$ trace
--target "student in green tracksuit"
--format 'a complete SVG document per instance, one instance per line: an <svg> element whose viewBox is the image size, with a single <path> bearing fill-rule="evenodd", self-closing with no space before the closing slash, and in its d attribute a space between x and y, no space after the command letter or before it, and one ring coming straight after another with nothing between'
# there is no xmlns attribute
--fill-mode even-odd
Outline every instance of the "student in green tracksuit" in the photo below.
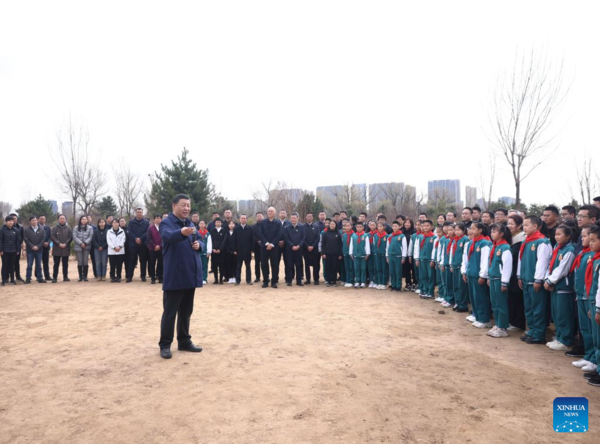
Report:
<svg viewBox="0 0 600 444"><path fill-rule="evenodd" d="M420 226L420 221L417 220L415 223L415 231L410 237L408 249L409 261L410 265L412 269L413 280L413 284L411 290L416 292L420 292L419 285L419 281L418 270L415 265L413 258L414 254L414 248L416 241L417 236L421 233Z"/></svg>
<svg viewBox="0 0 600 444"><path fill-rule="evenodd" d="M425 220L421 222L422 234L417 238L418 240L415 246L414 258L420 274L420 283L422 287L420 297L429 299L433 298L435 286L435 264L432 260L432 255L434 244L434 233L432 232L433 224L432 220Z"/></svg>
<svg viewBox="0 0 600 444"><path fill-rule="evenodd" d="M590 317L592 328L592 338L594 345L594 359L591 364L581 369L588 372L584 374L584 378L588 379L588 383L600 388L600 374L597 370L597 366L600 362L600 284L600 227L594 224L589 231L590 248L594 255L589 261L586 269L585 282L585 286L588 297L589 305L589 309L588 314Z"/></svg>
<svg viewBox="0 0 600 444"><path fill-rule="evenodd" d="M571 268L575 258L575 246L572 242L573 231L568 225L560 225L555 232L555 238L556 242L545 279L544 288L551 293L551 309L556 331L556 338L546 345L551 349L557 351L565 351L574 345L575 339L575 307L573 303L574 297L574 284L571 272Z"/></svg>
<svg viewBox="0 0 600 444"><path fill-rule="evenodd" d="M493 242L493 246L489 258L488 281L492 306L496 325L490 330L486 335L496 338L508 337L509 317L508 294L508 287L512 273L513 261L511 245L512 243L512 236L510 231L506 225L502 224L496 224L492 226L491 235Z"/></svg>
<svg viewBox="0 0 600 444"><path fill-rule="evenodd" d="M375 268L376 278L375 282L376 286L374 288L381 290L385 290L385 277L386 259L385 255L387 240L387 233L385 230L385 226L381 221L377 225L377 230L373 237L373 247L372 254L375 259Z"/></svg>
<svg viewBox="0 0 600 444"><path fill-rule="evenodd" d="M454 293L454 289L452 277L453 273L450 264L450 253L454 236L455 226L453 222L446 222L444 227L445 231L445 237L444 246L441 252L442 256L441 263L441 274L445 284L446 294L444 303L441 304L447 308L454 307L456 304Z"/></svg>
<svg viewBox="0 0 600 444"><path fill-rule="evenodd" d="M392 234L388 235L386 247L386 260L389 266L389 271L391 282L391 291L401 291L402 287L402 273L403 265L406 261L408 245L407 247L406 238L400 229L401 225L399 221L394 221L392 224Z"/></svg>
<svg viewBox="0 0 600 444"><path fill-rule="evenodd" d="M520 249L517 273L519 287L523 289L526 321L528 329L520 339L529 344L546 344L545 336L546 330L548 292L542 287L552 253L552 249L549 239L540 233L541 221L537 216L531 215L524 219L523 227L526 237Z"/></svg>
<svg viewBox="0 0 600 444"><path fill-rule="evenodd" d="M345 282L345 287L353 287L355 282L354 271L354 264L350 254L350 248L352 236L354 233L352 226L350 222L344 219L343 224L342 244L343 252L343 256L345 275L345 279L342 281Z"/></svg>
<svg viewBox="0 0 600 444"><path fill-rule="evenodd" d="M438 289L438 296L435 300L441 303L445 302L446 292L445 283L443 279L441 270L442 251L444 247L445 227L439 225L436 229L436 239L434 242L434 248L432 254L432 261L435 262L435 279Z"/></svg>
<svg viewBox="0 0 600 444"><path fill-rule="evenodd" d="M375 287L375 278L376 274L375 261L375 257L371 254L367 262L367 278L369 282L369 288ZM377 224L373 221L369 221L369 232L367 233L369 238L369 245L370 251L373 251L373 237L377 229Z"/></svg>
<svg viewBox="0 0 600 444"><path fill-rule="evenodd" d="M198 229L198 240L205 244L205 248L200 252L204 279L206 282L208 274L208 264L210 256L212 253L212 241L211 236L209 232L206 228L205 221L200 221Z"/></svg>
<svg viewBox="0 0 600 444"><path fill-rule="evenodd" d="M584 354L582 358L572 363L575 367L582 368L592 363L596 365L598 364L595 359L595 350L592 335L592 322L595 321L588 316L589 307L588 296L585 287L585 275L589 261L590 263L594 255L590 248L589 239L590 226L585 226L581 232L581 237L583 249L580 254L576 257L571 268L574 278L575 291L577 296L577 304L579 327L584 350Z"/></svg>
<svg viewBox="0 0 600 444"><path fill-rule="evenodd" d="M423 281L420 276L421 271L417 264L417 260L415 256L415 252L417 251L417 247L422 241L423 237L423 233L420 226L420 221L416 221L419 222L417 233L416 232L415 236L413 248L413 264L415 268L415 276L417 276L417 287L416 294L424 294Z"/></svg>
<svg viewBox="0 0 600 444"><path fill-rule="evenodd" d="M468 312L469 296L467 283L463 279L461 272L463 258L463 254L465 246L469 241L468 235L466 237L467 227L463 222L455 226L455 235L453 239L450 254L450 264L452 271L452 277L455 301L456 301L456 305L452 310L462 313Z"/></svg>
<svg viewBox="0 0 600 444"><path fill-rule="evenodd" d="M366 265L371 252L370 245L370 239L368 234L364 232L364 223L359 221L356 224L356 232L351 237L350 250L349 254L354 264L355 284L355 288L365 288L366 282Z"/></svg>
<svg viewBox="0 0 600 444"><path fill-rule="evenodd" d="M471 225L471 235L472 239L463 257L462 272L466 277L468 283L473 309L473 320L473 325L478 328L487 328L491 327L491 304L489 294L489 288L487 284L489 261L489 255L491 250L492 244L487 235L487 226L480 222L476 222Z"/></svg>

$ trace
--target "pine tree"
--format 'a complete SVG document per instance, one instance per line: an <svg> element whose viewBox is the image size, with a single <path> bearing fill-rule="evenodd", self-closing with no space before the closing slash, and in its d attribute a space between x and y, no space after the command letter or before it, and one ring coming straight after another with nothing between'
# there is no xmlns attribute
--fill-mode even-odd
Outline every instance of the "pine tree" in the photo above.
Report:
<svg viewBox="0 0 600 444"><path fill-rule="evenodd" d="M19 221L28 225L29 218L32 216L38 217L42 215L46 216L46 224L50 225L56 220L56 216L53 211L52 206L49 200L44 199L41 194L33 200L26 203L16 210L16 212L19 216Z"/></svg>
<svg viewBox="0 0 600 444"><path fill-rule="evenodd" d="M95 209L99 215L103 218L109 215L117 216L118 210L117 206L115 202L111 196L104 196L95 207Z"/></svg>

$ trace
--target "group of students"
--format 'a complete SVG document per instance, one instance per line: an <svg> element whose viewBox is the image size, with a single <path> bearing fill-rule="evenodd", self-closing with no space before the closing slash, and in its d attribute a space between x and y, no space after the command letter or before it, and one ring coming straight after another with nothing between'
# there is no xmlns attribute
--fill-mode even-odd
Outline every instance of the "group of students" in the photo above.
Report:
<svg viewBox="0 0 600 444"><path fill-rule="evenodd" d="M82 215L74 228L70 227L64 214L60 214L56 225L51 228L47 226L45 216L31 216L27 227L20 225L16 213L5 217L5 223L0 232L0 254L2 258L1 286L9 284L14 285L19 281L30 285L34 274L38 283L57 283L61 265L64 283L70 281L68 272L71 247L76 256L79 282L87 282L91 261L93 277L103 282L108 274L112 283L121 282L123 265L125 269L126 282L131 282L139 261L141 281L146 282L147 271L150 276L152 285L163 280L162 247L159 225L164 215L154 215L153 224L143 217L143 209L137 208L135 217L128 222L125 218L115 218L111 215L98 219L97 224L93 224L91 215ZM20 256L24 250L27 256L26 276L23 280L20 270ZM53 256L53 272L51 275L49 260Z"/></svg>

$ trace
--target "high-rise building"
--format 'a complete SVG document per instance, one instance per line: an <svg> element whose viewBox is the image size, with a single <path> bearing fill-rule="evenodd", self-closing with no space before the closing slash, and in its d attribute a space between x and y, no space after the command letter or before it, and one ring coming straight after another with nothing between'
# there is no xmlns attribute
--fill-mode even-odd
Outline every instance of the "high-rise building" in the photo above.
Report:
<svg viewBox="0 0 600 444"><path fill-rule="evenodd" d="M249 217L254 217L257 211L265 210L260 200L255 199L251 199L247 200L238 200L238 214L245 214Z"/></svg>
<svg viewBox="0 0 600 444"><path fill-rule="evenodd" d="M428 201L431 202L443 201L446 205L459 204L461 200L460 180L456 179L452 180L434 180L428 182Z"/></svg>
<svg viewBox="0 0 600 444"><path fill-rule="evenodd" d="M49 200L52 210L53 213L56 214L58 213L58 205L56 200Z"/></svg>
<svg viewBox="0 0 600 444"><path fill-rule="evenodd" d="M471 207L475 206L477 202L477 189L476 187L466 186L465 195L465 200L466 206Z"/></svg>
<svg viewBox="0 0 600 444"><path fill-rule="evenodd" d="M499 198L499 201L501 201L505 203L505 205L510 206L514 205L516 203L516 199L512 197L504 196Z"/></svg>
<svg viewBox="0 0 600 444"><path fill-rule="evenodd" d="M75 218L74 217L74 211L73 202L63 202L62 205L61 212L66 216L67 220Z"/></svg>

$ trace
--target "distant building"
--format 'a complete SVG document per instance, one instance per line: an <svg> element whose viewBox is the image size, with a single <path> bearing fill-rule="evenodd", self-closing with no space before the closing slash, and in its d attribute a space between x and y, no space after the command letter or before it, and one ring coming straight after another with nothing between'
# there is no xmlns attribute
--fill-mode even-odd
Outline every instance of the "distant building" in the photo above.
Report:
<svg viewBox="0 0 600 444"><path fill-rule="evenodd" d="M505 203L505 205L509 207L515 205L516 201L516 199L512 197L504 196L499 198L499 201L501 201Z"/></svg>
<svg viewBox="0 0 600 444"><path fill-rule="evenodd" d="M456 179L454 180L434 180L428 182L428 202L444 201L446 205L459 204L461 203L461 199L460 180Z"/></svg>
<svg viewBox="0 0 600 444"><path fill-rule="evenodd" d="M67 219L71 219L74 218L73 206L73 202L63 202L62 204L61 213L65 215Z"/></svg>
<svg viewBox="0 0 600 444"><path fill-rule="evenodd" d="M477 189L476 187L466 186L465 195L465 200L466 206L471 207L475 206L477 202Z"/></svg>
<svg viewBox="0 0 600 444"><path fill-rule="evenodd" d="M56 200L49 200L52 210L53 214L58 214L58 204Z"/></svg>
<svg viewBox="0 0 600 444"><path fill-rule="evenodd" d="M263 206L260 200L255 199L251 199L247 200L238 200L238 214L245 214L249 217L255 216L256 212L266 210L261 206Z"/></svg>
<svg viewBox="0 0 600 444"><path fill-rule="evenodd" d="M369 211L373 213L377 212L381 206L386 202L394 206L398 199L402 199L404 195L405 189L404 183L390 182L392 183L385 183L369 184Z"/></svg>

